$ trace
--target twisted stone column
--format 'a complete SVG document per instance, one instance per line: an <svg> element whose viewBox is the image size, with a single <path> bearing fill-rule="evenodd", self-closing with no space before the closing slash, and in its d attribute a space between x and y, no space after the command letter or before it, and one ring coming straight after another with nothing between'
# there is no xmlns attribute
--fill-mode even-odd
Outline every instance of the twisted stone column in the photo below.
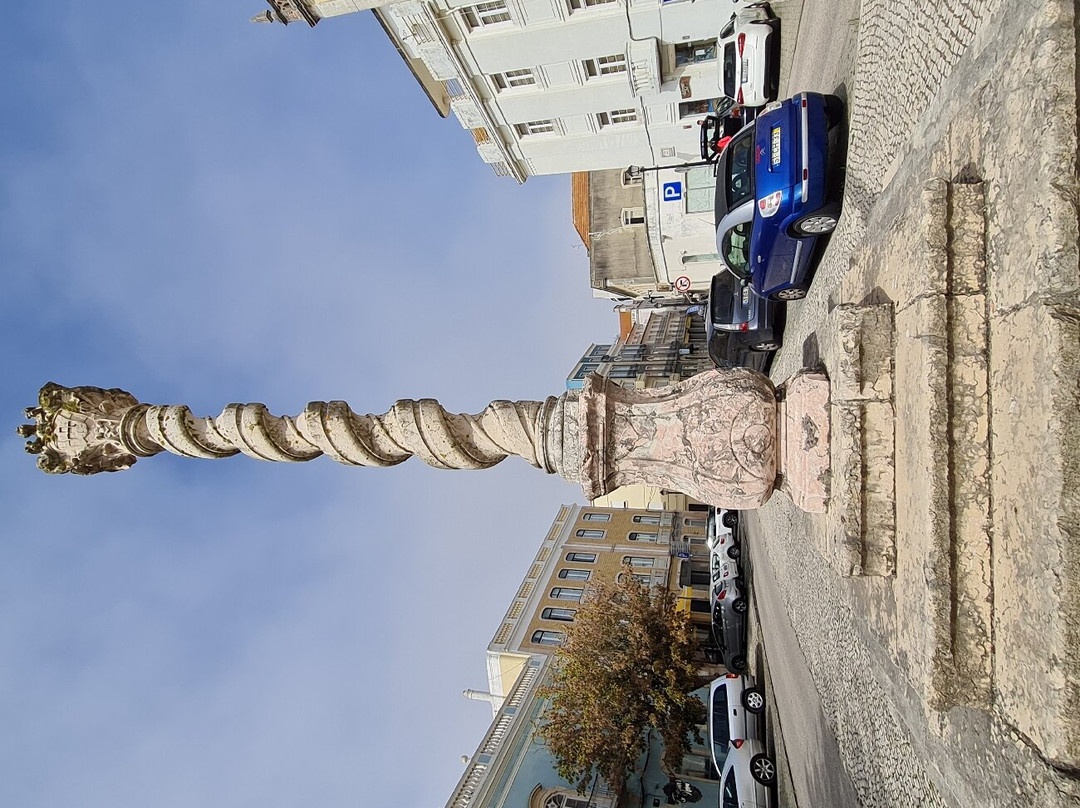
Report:
<svg viewBox="0 0 1080 808"><path fill-rule="evenodd" d="M704 373L670 387L643 390L622 388L594 374L581 391L539 401L494 401L478 415L450 414L435 400L400 400L383 415L358 415L343 402L311 402L299 416L274 416L261 404L230 404L216 417L196 417L185 405L144 405L124 390L89 387L65 388L50 382L40 390L38 405L25 412L35 422L19 429L44 472L86 475L129 468L139 459L165 451L191 458L222 458L241 453L265 461L302 462L324 454L345 465L393 466L415 455L431 466L444 469L483 469L515 454L544 471L581 484L589 500L629 483L642 482L682 492L703 502L738 509L756 508L768 500L777 482L780 440L776 394L769 379L745 368ZM828 447L827 380L822 377L826 410L813 432L822 435L821 447ZM828 468L816 476L823 509Z"/></svg>
<svg viewBox="0 0 1080 808"><path fill-rule="evenodd" d="M19 428L21 434L32 439L26 450L39 456L38 465L44 472L86 475L129 468L140 457L148 457L164 451L191 458L219 459L241 453L259 460L302 463L324 454L345 465L392 467L415 455L431 466L444 469L485 469L512 455L520 456L536 467L577 480L576 475L565 470L563 429L566 400L550 397L543 401L494 401L478 415L450 414L434 400L400 400L384 415L358 415L342 401L309 403L299 416L274 416L261 404L229 404L218 417L197 417L184 405L145 405L123 390L88 387L65 388L50 382L40 390L38 406L25 411L37 423Z"/></svg>

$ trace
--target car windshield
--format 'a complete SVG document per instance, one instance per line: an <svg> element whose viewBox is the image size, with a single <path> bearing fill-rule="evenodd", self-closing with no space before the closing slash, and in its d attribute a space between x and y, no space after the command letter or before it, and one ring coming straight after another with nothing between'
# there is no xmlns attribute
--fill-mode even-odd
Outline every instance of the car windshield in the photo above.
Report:
<svg viewBox="0 0 1080 808"><path fill-rule="evenodd" d="M753 173L754 169L753 156L754 139L751 135L753 130L743 130L747 133L742 137L735 138L728 146L728 159L725 174L728 209L732 209L742 202L752 197L754 190Z"/></svg>
<svg viewBox="0 0 1080 808"><path fill-rule="evenodd" d="M746 276L749 272L749 251L751 223L745 222L734 226L724 234L720 244L721 257L725 264L734 271Z"/></svg>
<svg viewBox="0 0 1080 808"><path fill-rule="evenodd" d="M727 753L731 737L728 706L727 689L721 686L714 690L711 707L710 724L710 738L713 748L713 753L717 761L723 761Z"/></svg>
<svg viewBox="0 0 1080 808"><path fill-rule="evenodd" d="M724 46L722 71L723 89L724 94L730 98L734 99L736 91L736 47L734 43L729 43Z"/></svg>
<svg viewBox="0 0 1080 808"><path fill-rule="evenodd" d="M715 324L728 325L733 322L734 305L735 295L741 293L738 282L729 272L716 273L711 282L709 304L709 314L711 321Z"/></svg>

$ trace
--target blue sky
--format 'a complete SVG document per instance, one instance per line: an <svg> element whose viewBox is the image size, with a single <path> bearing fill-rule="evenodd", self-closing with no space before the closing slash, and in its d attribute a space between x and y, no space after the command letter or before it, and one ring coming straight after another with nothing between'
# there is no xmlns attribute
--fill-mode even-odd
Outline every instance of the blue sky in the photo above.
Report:
<svg viewBox="0 0 1080 808"><path fill-rule="evenodd" d="M589 297L586 253L571 226L568 177L500 180L477 157L469 133L435 113L370 13L328 20L314 30L251 25L260 3L195 1L173 6L108 0L97 3L14 4L0 30L0 265L3 269L0 505L0 805L33 808L351 805L444 803L491 718L487 706L461 698L463 688L486 686L483 652L560 503L582 501L579 489L512 459L487 472L438 472L415 460L389 470L347 469L324 459L288 468L239 458L214 463L158 456L125 473L91 478L47 477L23 453L14 429L44 381L125 388L147 403L186 403L198 414L216 414L231 401L263 401L275 413L297 414L309 399L344 398L359 412L385 412L396 398L434 396L453 411L478 412L491 398L540 398L557 392L587 344L609 340L617 326L609 304Z"/></svg>

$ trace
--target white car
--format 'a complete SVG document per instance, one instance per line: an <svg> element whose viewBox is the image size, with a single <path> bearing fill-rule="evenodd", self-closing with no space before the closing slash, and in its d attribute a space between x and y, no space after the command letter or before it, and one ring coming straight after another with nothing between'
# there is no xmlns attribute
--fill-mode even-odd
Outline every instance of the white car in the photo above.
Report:
<svg viewBox="0 0 1080 808"><path fill-rule="evenodd" d="M760 107L777 97L779 86L779 35L780 21L771 14L766 4L762 3L743 8L738 8L718 34L720 83L723 93L742 107Z"/></svg>
<svg viewBox="0 0 1080 808"><path fill-rule="evenodd" d="M718 773L722 770L730 741L758 737L757 718L765 710L765 696L763 691L755 686L748 686L744 676L734 673L730 673L711 681L708 702L708 736L714 764Z"/></svg>
<svg viewBox="0 0 1080 808"><path fill-rule="evenodd" d="M754 739L733 739L726 756L720 782L722 808L768 808L775 803L776 763L766 752L761 742Z"/></svg>

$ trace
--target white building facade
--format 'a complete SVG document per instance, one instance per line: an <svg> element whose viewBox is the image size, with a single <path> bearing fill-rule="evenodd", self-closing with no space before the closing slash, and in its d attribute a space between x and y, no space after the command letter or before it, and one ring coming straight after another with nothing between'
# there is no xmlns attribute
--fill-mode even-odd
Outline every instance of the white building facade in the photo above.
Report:
<svg viewBox="0 0 1080 808"><path fill-rule="evenodd" d="M524 182L528 176L676 165L700 161L700 122L716 105L721 94L716 33L730 14L731 0L401 0L268 0L272 9L254 19L315 25L324 18L371 9L439 113L453 116L472 133L479 156L498 174ZM679 172L667 168L636 173L634 180L644 186L644 206L626 210L622 227L642 226L646 231L656 291L704 292L720 264L716 254L712 210L714 181L711 165Z"/></svg>
<svg viewBox="0 0 1080 808"><path fill-rule="evenodd" d="M455 0L402 0L395 2L352 0L272 0L266 19L307 22L371 7L441 115L450 109L463 127L472 131L480 157L499 173L524 181L528 176L695 161L699 159L699 121L711 110L720 93L716 35L731 0L490 0L478 3Z"/></svg>

